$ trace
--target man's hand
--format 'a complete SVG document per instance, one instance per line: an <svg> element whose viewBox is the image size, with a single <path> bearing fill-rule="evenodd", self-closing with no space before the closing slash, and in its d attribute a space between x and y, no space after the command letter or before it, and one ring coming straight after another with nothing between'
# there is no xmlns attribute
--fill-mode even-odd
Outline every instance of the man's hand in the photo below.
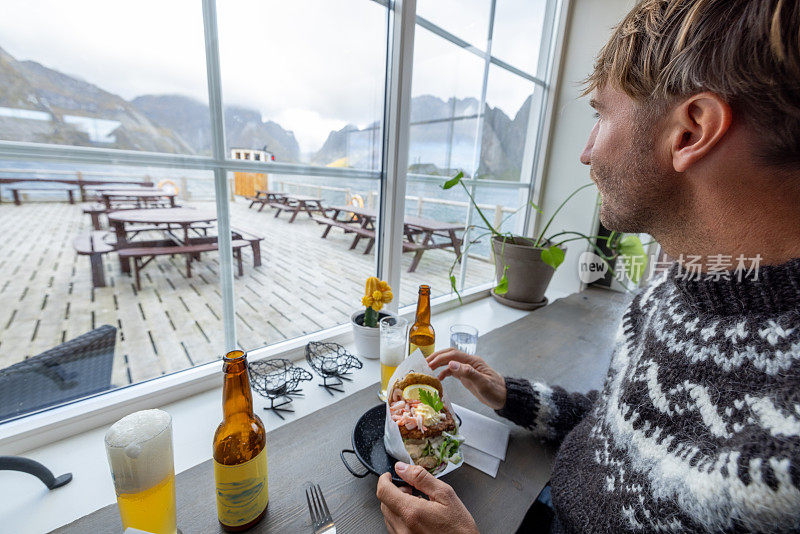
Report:
<svg viewBox="0 0 800 534"><path fill-rule="evenodd" d="M428 496L429 500L411 495L411 488L407 486L399 488L393 484L390 473L384 473L379 479L377 487L377 496L381 503L381 508L388 532L392 534L442 533L467 534L478 534L478 529L472 517L455 493L451 486L437 479L421 466L396 462L395 471L406 482Z"/></svg>
<svg viewBox="0 0 800 534"><path fill-rule="evenodd" d="M495 371L479 356L470 355L453 348L448 348L433 353L427 359L429 366L434 370L443 366L447 366L439 375L440 381L449 376L453 376L459 379L466 388L471 392L483 403L493 409L498 410L505 406L507 392L504 378Z"/></svg>

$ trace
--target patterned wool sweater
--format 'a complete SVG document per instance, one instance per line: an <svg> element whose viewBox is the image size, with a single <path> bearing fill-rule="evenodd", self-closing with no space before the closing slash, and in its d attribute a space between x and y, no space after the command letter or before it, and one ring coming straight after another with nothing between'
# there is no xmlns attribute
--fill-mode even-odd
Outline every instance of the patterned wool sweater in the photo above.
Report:
<svg viewBox="0 0 800 534"><path fill-rule="evenodd" d="M800 532L800 257L780 266L761 267L757 280L693 280L682 278L678 263L633 299L622 320L604 388L584 395L537 382L506 377L507 405L498 413L527 428L541 439L560 444L551 479L556 532Z"/></svg>

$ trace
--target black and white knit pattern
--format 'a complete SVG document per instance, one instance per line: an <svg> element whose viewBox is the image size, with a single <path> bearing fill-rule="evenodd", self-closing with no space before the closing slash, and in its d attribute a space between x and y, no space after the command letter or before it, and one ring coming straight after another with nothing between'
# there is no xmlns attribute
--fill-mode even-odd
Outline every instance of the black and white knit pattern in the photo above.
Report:
<svg viewBox="0 0 800 534"><path fill-rule="evenodd" d="M800 532L800 258L779 266L762 267L758 280L682 280L678 264L634 299L623 317L604 390L583 395L539 383L507 377L508 397L506 407L498 412L548 441L561 442L550 482L559 532Z"/></svg>

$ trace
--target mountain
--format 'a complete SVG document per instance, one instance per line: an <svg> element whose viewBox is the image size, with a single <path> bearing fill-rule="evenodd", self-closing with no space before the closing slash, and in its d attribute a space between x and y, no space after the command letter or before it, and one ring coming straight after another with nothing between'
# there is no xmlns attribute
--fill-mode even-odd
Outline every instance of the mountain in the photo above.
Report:
<svg viewBox="0 0 800 534"><path fill-rule="evenodd" d="M59 72L32 61L18 61L0 47L0 139L30 142L102 147L159 152L207 155L211 153L210 120L207 104L182 95L144 95L128 101L84 80ZM473 169L475 140L479 101L473 98L443 100L430 94L412 98L409 161L410 170L430 174L451 174L456 169ZM480 159L476 175L480 177L513 181L519 178L531 100L530 96L511 119L503 110L485 105ZM301 159L299 146L294 134L272 121L263 121L259 111L240 106L227 106L223 112L228 147L257 149L265 146L281 162L297 162ZM323 146L311 156L311 164L368 169L377 169L381 165L382 125L374 123L362 128L352 125L330 132Z"/></svg>
<svg viewBox="0 0 800 534"><path fill-rule="evenodd" d="M177 95L144 95L134 99L130 102L153 122L178 133L199 154L209 155L211 151L210 119L208 105L188 97ZM258 149L264 146L275 155L277 161L286 162L299 162L299 146L292 132L284 130L280 125L272 121L262 121L261 115L258 111L238 106L226 106L224 111L226 139L229 147L248 148Z"/></svg>
<svg viewBox="0 0 800 534"><path fill-rule="evenodd" d="M457 169L471 169L474 164L474 151L479 101L473 98L443 100L431 95L421 95L413 98L411 102L409 168L411 172L442 175L451 174ZM485 105L484 123L479 166L476 175L483 178L505 180L519 180L531 99L529 96L511 120L501 109ZM320 165L340 164L360 168L377 168L380 162L381 139L379 126L374 123L362 129L349 125L340 130L331 132L320 150L312 156L312 163Z"/></svg>
<svg viewBox="0 0 800 534"><path fill-rule="evenodd" d="M135 107L120 97L82 80L59 72L32 61L18 61L0 48L0 138L21 141L115 148L147 151L193 153L187 143L172 131L155 125Z"/></svg>

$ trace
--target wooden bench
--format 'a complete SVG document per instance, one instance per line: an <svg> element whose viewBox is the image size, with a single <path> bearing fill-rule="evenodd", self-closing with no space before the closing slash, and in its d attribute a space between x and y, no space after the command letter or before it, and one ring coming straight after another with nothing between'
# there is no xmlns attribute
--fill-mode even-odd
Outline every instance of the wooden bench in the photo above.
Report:
<svg viewBox="0 0 800 534"><path fill-rule="evenodd" d="M264 238L261 236L232 227L231 229L232 233L232 238L235 240L246 240L250 245L252 250L254 265L255 267L261 266L262 262L261 260L260 243Z"/></svg>
<svg viewBox="0 0 800 534"><path fill-rule="evenodd" d="M102 255L114 251L114 246L105 240L110 236L110 232L96 230L78 235L73 241L73 245L78 255L88 255L90 259L93 287L106 287L104 272Z"/></svg>
<svg viewBox="0 0 800 534"><path fill-rule="evenodd" d="M21 191L33 191L38 192L60 190L67 192L70 204L75 204L74 193L75 189L65 186L60 186L57 185L46 188L47 189L26 186L10 187L9 189L12 193L14 204L18 206L21 205L21 201L19 193ZM42 182L46 183L50 184L50 182Z"/></svg>
<svg viewBox="0 0 800 534"><path fill-rule="evenodd" d="M137 289L141 290L140 276L140 272L144 267L158 256L180 254L186 255L187 278L191 278L191 263L192 257L201 254L199 253L218 250L218 244L215 242L211 243L204 243L181 246L167 246L132 248L121 249L117 251L121 260L133 259L136 285ZM243 275L243 268L241 250L244 247L249 245L249 242L244 240L233 240L232 245L234 256L237 260L238 272L239 277Z"/></svg>
<svg viewBox="0 0 800 534"><path fill-rule="evenodd" d="M343 229L345 234L350 233L355 233L356 237L350 247L350 250L354 249L362 238L366 238L370 240L364 254L369 254L374 245L375 237L375 231L358 225L357 223L340 221L331 218L318 216L313 218L317 223L327 226L321 237L326 238L329 232L334 226Z"/></svg>

